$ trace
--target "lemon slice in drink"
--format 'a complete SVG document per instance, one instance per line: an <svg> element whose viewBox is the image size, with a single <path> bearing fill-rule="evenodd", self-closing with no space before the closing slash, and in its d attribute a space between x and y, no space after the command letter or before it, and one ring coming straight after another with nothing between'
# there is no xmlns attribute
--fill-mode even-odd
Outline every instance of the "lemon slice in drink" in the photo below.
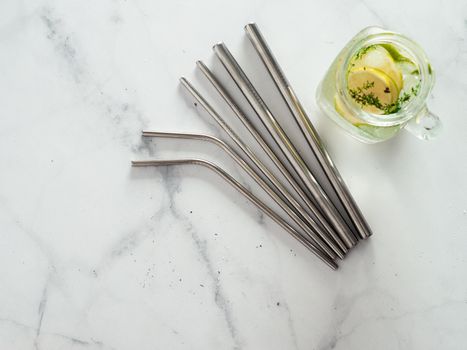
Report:
<svg viewBox="0 0 467 350"><path fill-rule="evenodd" d="M399 91L403 89L403 77L400 70L397 65L393 57L387 49L380 45L376 45L370 46L363 49L360 54L358 52L353 60L350 66L350 71L356 70L363 67L372 68L377 69L383 72L391 78L395 83Z"/></svg>
<svg viewBox="0 0 467 350"><path fill-rule="evenodd" d="M383 114L384 112L383 107L390 105L397 100L400 92L394 80L382 71L374 68L363 67L351 70L348 75L347 80L348 88L351 96L354 100L364 111L375 114Z"/></svg>

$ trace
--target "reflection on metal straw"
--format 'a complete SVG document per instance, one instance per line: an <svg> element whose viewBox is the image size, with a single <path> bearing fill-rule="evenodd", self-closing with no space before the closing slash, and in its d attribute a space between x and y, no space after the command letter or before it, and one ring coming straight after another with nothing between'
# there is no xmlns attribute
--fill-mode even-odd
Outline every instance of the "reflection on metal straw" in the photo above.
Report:
<svg viewBox="0 0 467 350"><path fill-rule="evenodd" d="M221 140L210 135L187 133L155 132L153 131L142 131L142 137L159 137L183 139L192 139L206 141L213 143L221 148L243 168L260 186L289 216L308 236L307 238L310 239L320 247L330 258L335 259L337 254L341 260L344 256L342 253L332 240L325 236L327 238L326 243L312 230L303 222L300 218L285 202L280 196L276 194L272 188L262 179L260 175L255 172L231 147Z"/></svg>
<svg viewBox="0 0 467 350"><path fill-rule="evenodd" d="M275 190L279 193L290 203L290 207L296 210L296 213L302 217L309 218L310 225L323 239L328 240L327 235L300 206L298 203L277 178L267 167L254 153L240 138L205 99L185 78L181 78L180 80L182 84L203 108L221 127L231 138L236 144L258 168L261 172L273 185Z"/></svg>
<svg viewBox="0 0 467 350"><path fill-rule="evenodd" d="M263 62L299 126L309 146L318 160L326 175L331 184L356 228L360 237L365 238L369 237L372 233L370 228L344 182L326 150L318 134L314 128L304 109L274 56L258 27L254 22L245 26L245 30L250 40Z"/></svg>
<svg viewBox="0 0 467 350"><path fill-rule="evenodd" d="M322 214L312 201L311 202L305 193L286 167L259 133L253 123L249 120L247 116L235 102L233 98L215 76L203 62L197 60L197 64L199 68L219 94L230 107L234 113L258 143L271 160L293 188L306 205L306 206L315 216L324 229L334 240L345 254L349 250L326 220ZM297 202L292 204L297 208L301 208L300 204ZM305 216L306 220L309 216ZM311 220L307 220L310 224Z"/></svg>
<svg viewBox="0 0 467 350"><path fill-rule="evenodd" d="M313 196L321 209L341 237L344 242L349 248L355 245L357 241L343 219L338 211L331 202L318 183L287 135L279 124L246 75L228 50L224 44L218 44L213 47L216 54L228 72L250 104L292 166Z"/></svg>
<svg viewBox="0 0 467 350"><path fill-rule="evenodd" d="M212 170L217 173L265 213L269 216L281 226L290 234L311 251L326 264L333 269L337 269L337 264L313 245L303 238L298 231L297 231L270 208L248 190L224 170L218 166L205 160L195 159L182 159L178 160L159 160L137 161L132 161L132 166L137 167L160 166L195 164L204 166Z"/></svg>

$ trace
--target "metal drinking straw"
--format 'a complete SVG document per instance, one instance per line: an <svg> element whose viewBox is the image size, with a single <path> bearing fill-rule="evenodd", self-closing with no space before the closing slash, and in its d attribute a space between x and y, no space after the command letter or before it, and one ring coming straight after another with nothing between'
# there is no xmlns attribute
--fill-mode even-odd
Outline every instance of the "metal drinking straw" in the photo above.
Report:
<svg viewBox="0 0 467 350"><path fill-rule="evenodd" d="M257 197L248 190L224 170L218 166L210 162L199 159L180 159L178 160L159 160L137 161L132 161L132 166L135 167L162 166L176 165L193 164L205 166L217 173L266 214L272 218L277 223L296 239L306 247L331 268L335 270L339 266L325 254L301 236L300 233Z"/></svg>
<svg viewBox="0 0 467 350"><path fill-rule="evenodd" d="M319 136L290 84L278 63L266 41L255 23L252 23L245 26L246 33L256 51L262 60L293 116L296 122L299 126L308 144L324 171L328 179L349 216L356 228L361 238L367 238L372 234L371 229L365 219L333 162L326 150Z"/></svg>
<svg viewBox="0 0 467 350"><path fill-rule="evenodd" d="M203 62L197 60L197 66L215 89L228 105L244 126L258 143L288 182L307 206L303 209L308 210L313 214L324 229L333 239L338 245L344 253L349 250L316 206L307 196L300 186L293 177L287 168L274 152L247 116L238 105L222 84Z"/></svg>
<svg viewBox="0 0 467 350"><path fill-rule="evenodd" d="M262 179L260 175L255 171L243 160L239 154L234 151L231 147L221 140L212 136L203 134L185 133L162 132L148 131L142 131L142 137L157 137L183 139L190 139L210 142L221 148L246 172L255 180L258 184L288 215L308 236L307 238L310 239L320 247L330 258L335 259L337 254L341 260L344 256L344 255L331 239L327 239L326 243L313 231L305 223L287 204L279 195L275 193L268 183Z"/></svg>
<svg viewBox="0 0 467 350"><path fill-rule="evenodd" d="M224 43L218 44L213 47L215 53L250 104L287 159L311 193L321 209L338 233L346 245L350 248L355 245L357 241L338 211L331 202L318 183L287 135L277 121L248 78L234 58L228 50Z"/></svg>

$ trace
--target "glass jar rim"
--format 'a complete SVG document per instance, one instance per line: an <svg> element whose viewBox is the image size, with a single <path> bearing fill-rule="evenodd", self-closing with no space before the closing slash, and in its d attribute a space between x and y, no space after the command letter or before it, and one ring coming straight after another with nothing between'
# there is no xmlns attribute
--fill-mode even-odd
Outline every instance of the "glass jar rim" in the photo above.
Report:
<svg viewBox="0 0 467 350"><path fill-rule="evenodd" d="M428 58L422 48L415 42L411 39L398 33L390 32L382 32L368 35L361 39L350 44L341 66L337 71L336 84L336 89L348 109L359 118L371 125L380 126L391 126L400 124L409 120L420 112L424 108L426 99L432 88L434 81L434 76ZM406 104L396 113L381 115L371 113L364 111L352 102L347 87L347 68L355 55L362 47L375 44L394 44L400 46L412 56L419 68L421 79L420 89L417 95Z"/></svg>

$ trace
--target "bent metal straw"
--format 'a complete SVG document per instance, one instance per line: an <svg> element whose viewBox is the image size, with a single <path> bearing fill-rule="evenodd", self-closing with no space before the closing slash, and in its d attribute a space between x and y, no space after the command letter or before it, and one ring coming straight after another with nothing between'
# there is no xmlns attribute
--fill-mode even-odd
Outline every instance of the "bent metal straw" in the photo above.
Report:
<svg viewBox="0 0 467 350"><path fill-rule="evenodd" d="M242 159L240 155L234 151L231 147L221 140L213 136L202 134L165 132L143 131L142 136L145 137L160 137L165 138L188 139L211 142L224 150L231 158L235 160L237 164L255 180L258 184L288 215L307 235L305 238L318 245L330 258L335 259L337 254L341 260L344 256L334 242L321 232L324 237L319 236L314 232L320 230L320 228L316 226L311 229L306 224L287 204L273 189L266 181L264 181L258 173ZM326 242L326 243L321 239L323 238Z"/></svg>
<svg viewBox="0 0 467 350"><path fill-rule="evenodd" d="M241 193L266 214L269 216L281 226L296 239L306 247L331 268L335 270L339 266L325 254L318 249L301 236L298 231L289 224L257 197L248 190L224 170L218 166L210 162L204 160L191 158L192 159L162 160L154 160L132 161L132 167L164 166L177 165L192 164L205 166L218 174Z"/></svg>

